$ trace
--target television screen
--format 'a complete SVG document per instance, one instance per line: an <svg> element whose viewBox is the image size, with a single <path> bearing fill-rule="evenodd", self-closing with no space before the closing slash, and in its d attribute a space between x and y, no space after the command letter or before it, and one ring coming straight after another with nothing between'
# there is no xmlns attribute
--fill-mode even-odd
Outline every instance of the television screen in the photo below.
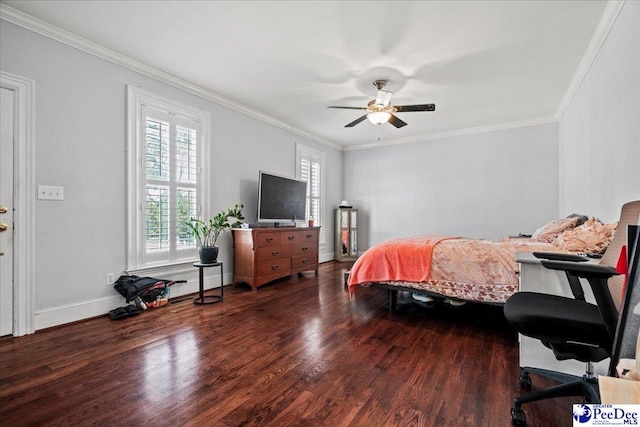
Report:
<svg viewBox="0 0 640 427"><path fill-rule="evenodd" d="M298 220L304 220L306 217L305 206L306 208L306 190L307 182L260 171L259 180L258 222L292 223Z"/></svg>

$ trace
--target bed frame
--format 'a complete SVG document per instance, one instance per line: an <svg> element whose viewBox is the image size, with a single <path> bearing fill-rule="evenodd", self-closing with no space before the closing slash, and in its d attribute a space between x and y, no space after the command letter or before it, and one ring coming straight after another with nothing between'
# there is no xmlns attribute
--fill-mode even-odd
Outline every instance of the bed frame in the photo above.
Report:
<svg viewBox="0 0 640 427"><path fill-rule="evenodd" d="M389 308L390 312L396 311L398 292L406 292L414 294L422 295L442 300L447 299L455 299L438 293L429 291L395 285L390 285L383 283L371 283L369 286L373 288L385 289L388 291L389 299ZM464 302L470 303L472 302L478 304L497 306L501 306L504 305L500 303L469 301Z"/></svg>
<svg viewBox="0 0 640 427"><path fill-rule="evenodd" d="M392 312L396 311L397 305L398 292L407 292L409 293L427 296L436 299L443 300L448 298L452 299L444 295L426 290L423 290L395 285L390 285L383 283L372 282L369 286L373 288L384 289L388 291L389 301L389 311ZM344 286L346 290L348 287L348 280L350 271L344 271ZM504 304L499 303L485 302L475 302L484 305L501 306ZM464 301L468 303L472 301Z"/></svg>

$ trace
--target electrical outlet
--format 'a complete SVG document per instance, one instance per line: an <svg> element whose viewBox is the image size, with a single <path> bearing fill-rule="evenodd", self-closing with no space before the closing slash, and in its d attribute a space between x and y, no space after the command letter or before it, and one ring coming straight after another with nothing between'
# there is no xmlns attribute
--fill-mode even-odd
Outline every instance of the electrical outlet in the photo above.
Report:
<svg viewBox="0 0 640 427"><path fill-rule="evenodd" d="M107 273L106 276L106 285L108 286L113 285L114 281L114 273Z"/></svg>

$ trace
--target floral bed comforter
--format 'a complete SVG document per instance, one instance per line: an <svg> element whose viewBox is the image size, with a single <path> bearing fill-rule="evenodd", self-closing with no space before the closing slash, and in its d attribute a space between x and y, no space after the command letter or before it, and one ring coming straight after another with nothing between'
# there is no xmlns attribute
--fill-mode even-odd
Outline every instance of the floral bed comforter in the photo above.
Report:
<svg viewBox="0 0 640 427"><path fill-rule="evenodd" d="M511 238L499 240L483 240L463 238L438 238L431 251L430 272L427 280L406 279L401 277L384 275L385 270L398 271L397 267L390 264L400 259L415 260L415 244L409 245L404 244L405 239L397 239L382 243L387 249L382 252L375 246L364 253L352 267L348 283L350 295L353 295L358 285L367 286L373 283L380 283L425 291L456 299L486 303L503 304L518 288L518 266L515 260L515 252L526 251L567 252L561 248L550 243L534 241L528 238ZM433 237L425 236L416 236L411 241L422 238L426 240L434 241ZM393 251L394 256L390 257L385 255L385 251ZM405 250L404 256L397 256ZM374 274L361 274L366 271Z"/></svg>

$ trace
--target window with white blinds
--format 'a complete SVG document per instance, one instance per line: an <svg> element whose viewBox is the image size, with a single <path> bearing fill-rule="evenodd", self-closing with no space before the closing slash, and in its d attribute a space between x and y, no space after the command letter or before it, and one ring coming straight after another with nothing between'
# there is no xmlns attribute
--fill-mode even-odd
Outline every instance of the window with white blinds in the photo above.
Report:
<svg viewBox="0 0 640 427"><path fill-rule="evenodd" d="M178 264L192 260L195 255L195 243L186 224L192 218L205 215L206 187L208 180L204 179L202 164L204 157L209 117L206 113L183 106L130 87L129 92L129 184L128 189L129 209L128 270L164 265Z"/></svg>
<svg viewBox="0 0 640 427"><path fill-rule="evenodd" d="M307 181L306 204L306 211L309 217L308 219L313 218L315 224L320 224L320 164L305 156L303 156L300 161L300 167L301 173L299 178L303 180Z"/></svg>
<svg viewBox="0 0 640 427"><path fill-rule="evenodd" d="M314 220L314 225L319 226L323 226L324 186L324 174L325 154L297 143L296 150L297 163L296 167L298 179L307 181L306 208L307 215Z"/></svg>

